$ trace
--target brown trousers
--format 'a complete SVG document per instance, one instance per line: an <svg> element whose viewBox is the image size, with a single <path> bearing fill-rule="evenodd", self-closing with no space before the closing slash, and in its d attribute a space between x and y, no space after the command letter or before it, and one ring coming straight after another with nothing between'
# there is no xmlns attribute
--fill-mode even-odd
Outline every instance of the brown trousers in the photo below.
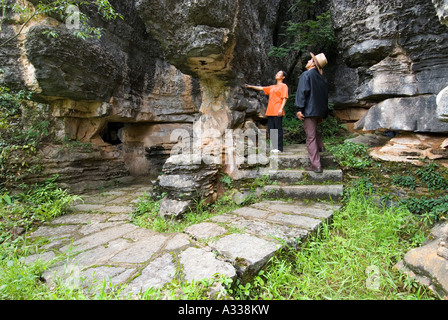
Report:
<svg viewBox="0 0 448 320"><path fill-rule="evenodd" d="M321 121L321 117L310 117L304 119L304 128L306 135L306 144L310 161L312 166L316 167L321 167L321 163L319 151L324 150L324 145L322 141L320 133L316 130L318 125Z"/></svg>

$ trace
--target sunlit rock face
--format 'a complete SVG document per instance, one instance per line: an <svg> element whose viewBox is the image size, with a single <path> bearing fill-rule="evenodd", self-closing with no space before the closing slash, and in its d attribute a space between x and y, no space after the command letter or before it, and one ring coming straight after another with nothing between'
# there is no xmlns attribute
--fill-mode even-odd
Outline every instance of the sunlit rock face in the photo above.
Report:
<svg viewBox="0 0 448 320"><path fill-rule="evenodd" d="M80 191L89 185L96 187L102 183L116 179L141 176L156 177L160 173L163 164L169 156L175 141L170 141L173 129L180 128L191 131L193 123L198 117L202 96L200 83L195 77L185 74L164 59L159 42L146 32L146 27L135 11L135 1L110 1L124 18L106 22L83 6L79 8L89 16L91 25L103 28L101 39L84 40L74 37L72 30L68 30L64 22L48 17L42 16L28 24L19 36L5 46L0 53L3 75L0 80L2 84L11 88L33 90L33 100L51 105L48 118L56 123L54 144L46 146L40 157L44 170L43 176L59 173L59 181ZM2 29L2 40L14 35L22 22L19 16L8 13L11 20L6 20ZM57 38L45 36L44 31L54 31L58 34ZM61 151L61 145L71 144L70 152ZM90 151L75 146L80 143L89 145Z"/></svg>
<svg viewBox="0 0 448 320"><path fill-rule="evenodd" d="M183 155L178 155L170 157L164 167L164 176L159 177L158 184L159 194L164 193L165 197L161 205L163 215L178 215L182 213L193 198L202 198L212 202L216 199L215 188L219 170L223 170L231 175L235 167L226 162L226 149L222 143L227 131L242 127L247 116L259 116L262 109L260 95L249 93L244 88L244 83L251 81L271 83L277 70L270 63L267 53L272 45L278 18L280 0L271 1L223 0L218 1L200 0L191 1L157 0L137 0L136 7L150 34L159 41L166 59L184 73L199 79L202 91L202 102L199 112L199 118L193 125L194 144L199 148L191 149L191 155L184 156L191 160L176 161ZM184 186L178 183L180 177L191 182ZM177 208L168 211L162 208ZM216 159L209 162L209 157Z"/></svg>
<svg viewBox="0 0 448 320"><path fill-rule="evenodd" d="M354 127L363 130L379 130L383 129L424 132L448 132L448 125L438 120L436 97L448 82L448 33L445 26L440 23L434 6L430 1L422 0L387 1L358 1L332 0L331 5L332 15L341 55L335 73L346 77L348 81L334 82L335 88L333 98L336 108L355 107L372 108ZM443 1L434 1L437 5L439 12ZM440 13L441 18L443 22L443 13Z"/></svg>

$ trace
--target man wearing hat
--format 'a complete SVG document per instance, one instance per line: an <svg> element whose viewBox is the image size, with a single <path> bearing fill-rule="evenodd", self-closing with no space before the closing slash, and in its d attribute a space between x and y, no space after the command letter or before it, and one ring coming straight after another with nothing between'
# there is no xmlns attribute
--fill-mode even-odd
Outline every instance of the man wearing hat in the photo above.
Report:
<svg viewBox="0 0 448 320"><path fill-rule="evenodd" d="M303 72L300 78L295 101L295 106L297 113L297 117L304 122L304 128L306 135L306 144L311 164L311 166L305 168L305 170L321 173L322 170L319 152L324 151L324 146L320 135L317 131L317 127L328 114L328 87L327 80L324 78L322 69L327 65L327 59L323 53L316 55L310 53L311 57L306 66L307 71Z"/></svg>

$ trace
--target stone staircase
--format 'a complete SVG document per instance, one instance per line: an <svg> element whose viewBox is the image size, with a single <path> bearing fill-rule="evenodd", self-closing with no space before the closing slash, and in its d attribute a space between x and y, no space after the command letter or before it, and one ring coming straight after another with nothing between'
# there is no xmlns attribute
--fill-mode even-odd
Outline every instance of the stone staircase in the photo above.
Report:
<svg viewBox="0 0 448 320"><path fill-rule="evenodd" d="M268 176L271 184L264 186L263 190L276 197L302 200L331 200L338 201L342 196L343 191L342 176L342 171L338 167L334 157L325 152L321 153L321 161L324 171L320 173L305 171L304 168L310 164L305 144L286 145L283 153L270 155L269 164L265 166L253 168L246 166L237 172L235 176L235 180L240 181L249 181L253 179Z"/></svg>

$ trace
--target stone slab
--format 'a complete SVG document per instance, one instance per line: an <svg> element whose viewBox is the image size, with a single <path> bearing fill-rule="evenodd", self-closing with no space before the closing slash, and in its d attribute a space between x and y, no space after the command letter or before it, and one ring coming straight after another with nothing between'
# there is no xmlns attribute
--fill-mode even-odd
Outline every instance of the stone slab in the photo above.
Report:
<svg viewBox="0 0 448 320"><path fill-rule="evenodd" d="M275 202L262 202L252 205L252 207L277 212L293 214L309 216L314 218L321 219L326 219L330 218L333 214L334 210L338 208L338 206L324 206L318 203L313 203L312 205L306 204L303 202L296 202L291 204L283 202Z"/></svg>
<svg viewBox="0 0 448 320"><path fill-rule="evenodd" d="M71 234L77 231L80 227L79 225L63 225L61 226L44 226L40 227L30 234L30 237L34 238L36 237L40 237L56 239L60 238L69 234Z"/></svg>
<svg viewBox="0 0 448 320"><path fill-rule="evenodd" d="M135 269L130 269L121 267L103 266L98 267L90 268L80 272L80 278L85 279L83 283L84 286L89 286L96 285L98 288L98 290L102 290L103 284L105 281L105 288L109 289L117 285L125 283L128 279L135 271Z"/></svg>
<svg viewBox="0 0 448 320"><path fill-rule="evenodd" d="M250 207L243 207L241 208L240 208L231 212L231 214L235 214L241 216L250 218L254 218L263 219L267 217L267 216L271 213L265 210L262 210Z"/></svg>
<svg viewBox="0 0 448 320"><path fill-rule="evenodd" d="M134 225L130 224L120 224L118 226L106 229L85 237L74 241L72 245L68 245L60 249L63 253L68 250L72 247L76 251L85 250L93 248L97 246L107 244L108 242L121 237L128 233L137 229L138 227Z"/></svg>
<svg viewBox="0 0 448 320"><path fill-rule="evenodd" d="M412 270L418 274L423 274L430 278L436 288L436 291L448 297L448 260L445 259L437 254L437 250L440 242L440 240L435 240L424 246L413 249L407 253L403 259L405 266Z"/></svg>
<svg viewBox="0 0 448 320"><path fill-rule="evenodd" d="M166 241L168 237L161 235L155 235L136 242L132 245L126 249L120 252L114 256L110 259L111 262L132 263L142 263L151 259L152 256L162 248Z"/></svg>
<svg viewBox="0 0 448 320"><path fill-rule="evenodd" d="M137 294L151 288L155 288L156 289L161 287L165 284L173 280L176 274L176 266L173 260L172 255L167 253L155 259L151 262L142 270L140 274L131 281L124 290L124 293L128 293Z"/></svg>
<svg viewBox="0 0 448 320"><path fill-rule="evenodd" d="M230 261L231 261L237 270L238 275L244 280L253 277L281 247L281 245L253 236L246 234L231 234L212 243L208 243L213 249Z"/></svg>
<svg viewBox="0 0 448 320"><path fill-rule="evenodd" d="M286 243L288 245L293 246L297 245L298 241L308 236L309 232L304 229L291 227L267 222L268 221L250 220L239 218L234 220L230 221L229 225L242 230L242 232L248 233L268 240L277 242L280 244Z"/></svg>
<svg viewBox="0 0 448 320"><path fill-rule="evenodd" d="M324 169L322 173L318 173L301 170L271 170L269 173L270 179L274 181L280 181L293 183L307 179L313 181L342 181L342 170L326 170Z"/></svg>
<svg viewBox="0 0 448 320"><path fill-rule="evenodd" d="M189 236L185 234L176 234L175 236L168 240L166 245L164 249L166 251L175 251L180 249L191 244L191 241Z"/></svg>
<svg viewBox="0 0 448 320"><path fill-rule="evenodd" d="M205 222L194 225L193 225L185 229L184 232L192 237L197 240L220 236L226 232L226 229L222 227L217 224L208 222Z"/></svg>
<svg viewBox="0 0 448 320"><path fill-rule="evenodd" d="M236 272L234 268L230 263L219 260L216 258L213 252L191 247L183 251L179 256L180 262L183 267L183 273L186 281L191 282L194 280L198 281L205 278L214 278L215 275L219 274L234 279L236 276Z"/></svg>
<svg viewBox="0 0 448 320"><path fill-rule="evenodd" d="M95 265L99 265L108 264L111 258L119 252L124 250L130 247L133 243L130 241L123 239L117 239L110 242L104 246L99 246L86 251L80 253L73 258L72 263L78 266L83 267Z"/></svg>
<svg viewBox="0 0 448 320"><path fill-rule="evenodd" d="M318 226L322 223L321 220L304 216L289 214L288 214L277 213L270 216L269 216L268 220L274 222L281 223L287 225L296 227L301 228L312 231L316 230Z"/></svg>
<svg viewBox="0 0 448 320"><path fill-rule="evenodd" d="M51 221L50 224L54 225L55 224L88 224L96 222L105 222L110 216L102 214L86 213L75 213L73 214L69 214L58 217Z"/></svg>

